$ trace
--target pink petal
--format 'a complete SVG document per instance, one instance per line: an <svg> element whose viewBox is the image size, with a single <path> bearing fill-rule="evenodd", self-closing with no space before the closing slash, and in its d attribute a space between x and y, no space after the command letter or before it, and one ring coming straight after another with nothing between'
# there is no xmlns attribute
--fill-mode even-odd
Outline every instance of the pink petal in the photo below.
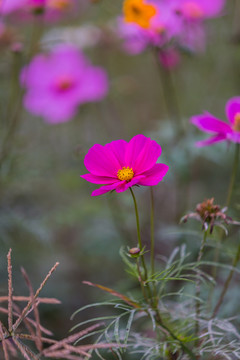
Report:
<svg viewBox="0 0 240 360"><path fill-rule="evenodd" d="M119 179L117 178L110 177L98 176L90 174L84 174L79 176L86 180L92 183L97 184L112 184L116 182L119 182Z"/></svg>
<svg viewBox="0 0 240 360"><path fill-rule="evenodd" d="M232 131L230 125L216 118L210 114L206 113L205 115L198 115L191 118L191 123L198 127L201 130L210 133L218 133L225 134Z"/></svg>
<svg viewBox="0 0 240 360"><path fill-rule="evenodd" d="M85 75L82 80L82 87L79 87L79 102L82 103L102 100L106 95L108 91L108 77L106 71L98 67L90 67L85 71Z"/></svg>
<svg viewBox="0 0 240 360"><path fill-rule="evenodd" d="M161 181L168 171L170 167L164 164L155 164L153 167L143 174L146 176L138 182L139 185L148 186L152 186L156 185Z"/></svg>
<svg viewBox="0 0 240 360"><path fill-rule="evenodd" d="M200 6L203 9L205 18L206 17L212 17L218 15L222 11L224 6L226 2L226 0L194 0L194 2Z"/></svg>
<svg viewBox="0 0 240 360"><path fill-rule="evenodd" d="M234 123L235 117L237 113L240 114L240 97L234 97L229 100L226 105L226 114L229 120L233 125Z"/></svg>
<svg viewBox="0 0 240 360"><path fill-rule="evenodd" d="M92 173L94 175L108 177L116 177L118 171L121 167L121 165L116 157L115 153L109 150L109 146L103 146L99 144L95 144L92 148L90 148L84 159L84 163L88 171Z"/></svg>
<svg viewBox="0 0 240 360"><path fill-rule="evenodd" d="M127 145L128 143L124 140L115 140L117 141L112 141L112 142L105 145L105 148L106 150L111 152L112 154L116 159L116 160L119 164L119 169L125 166L125 156Z"/></svg>
<svg viewBox="0 0 240 360"><path fill-rule="evenodd" d="M233 131L231 134L227 134L227 139L235 143L240 143L240 132Z"/></svg>
<svg viewBox="0 0 240 360"><path fill-rule="evenodd" d="M24 99L24 105L27 110L31 113L38 116L42 116L47 123L55 124L65 122L71 120L75 115L77 111L77 107L74 103L66 101L67 99L63 97L62 101L56 101L56 98L52 94L47 92L43 93L38 93L30 91L25 94Z"/></svg>
<svg viewBox="0 0 240 360"><path fill-rule="evenodd" d="M219 134L219 135L211 137L211 138L201 141L196 142L195 146L200 147L212 145L214 143L220 142L226 140L228 134Z"/></svg>
<svg viewBox="0 0 240 360"><path fill-rule="evenodd" d="M110 185L103 186L98 189L93 191L91 195L94 196L96 196L101 195L116 189L118 186L125 182L125 181L119 181L115 183Z"/></svg>
<svg viewBox="0 0 240 360"><path fill-rule="evenodd" d="M148 138L143 135L137 135L132 138L128 144L126 151L126 156L125 158L126 162L126 166L132 167L135 174L140 174L149 169L155 164L161 153L161 147L155 141Z"/></svg>

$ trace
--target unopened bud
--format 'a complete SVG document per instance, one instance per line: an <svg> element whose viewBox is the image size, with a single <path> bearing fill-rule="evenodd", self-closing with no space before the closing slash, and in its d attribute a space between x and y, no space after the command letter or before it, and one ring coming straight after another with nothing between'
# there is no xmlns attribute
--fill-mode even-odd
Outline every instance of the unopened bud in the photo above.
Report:
<svg viewBox="0 0 240 360"><path fill-rule="evenodd" d="M135 248L131 248L129 251L129 254L133 257L138 257L138 256L140 253L140 249L137 247L133 247Z"/></svg>

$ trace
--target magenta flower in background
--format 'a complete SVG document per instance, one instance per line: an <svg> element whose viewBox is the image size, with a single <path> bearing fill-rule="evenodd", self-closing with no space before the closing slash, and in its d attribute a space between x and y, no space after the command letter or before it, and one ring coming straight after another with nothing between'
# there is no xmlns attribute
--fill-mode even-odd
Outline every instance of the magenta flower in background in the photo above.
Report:
<svg viewBox="0 0 240 360"><path fill-rule="evenodd" d="M136 135L128 143L124 140L117 140L103 146L99 144L95 144L88 152L85 157L84 163L89 173L81 176L81 177L90 182L96 184L106 184L93 192L91 196L96 196L115 190L119 193L125 191L129 188L135 185L150 186L157 185L163 178L166 174L169 168L167 165L160 163L156 163L161 154L161 147L153 140L142 135Z"/></svg>
<svg viewBox="0 0 240 360"><path fill-rule="evenodd" d="M195 21L202 20L202 19L215 17L220 15L225 5L226 1L227 0L173 0L175 3L174 8L175 6L175 11L184 17L185 19Z"/></svg>
<svg viewBox="0 0 240 360"><path fill-rule="evenodd" d="M161 0L154 0L150 3L156 8L156 14L151 20L148 28L144 28L136 23L128 22L125 21L124 17L119 17L117 20L117 33L120 38L124 40L123 46L126 51L130 54L137 54L145 50L149 46L154 46L159 47L163 46L181 31L179 16L176 15L169 3Z"/></svg>
<svg viewBox="0 0 240 360"><path fill-rule="evenodd" d="M0 3L0 14L3 15L7 15L12 13L20 9L25 5L26 1L27 0L2 0Z"/></svg>
<svg viewBox="0 0 240 360"><path fill-rule="evenodd" d="M58 20L64 16L68 14L73 14L80 10L80 6L84 5L86 2L86 0L4 0L0 2L0 14L7 16L9 15L14 21L18 20L23 21L33 20L36 16L46 21L54 21Z"/></svg>
<svg viewBox="0 0 240 360"><path fill-rule="evenodd" d="M201 115L197 115L192 117L190 121L201 130L208 133L213 134L213 136L206 140L200 141L196 143L197 147L210 145L214 143L227 140L236 143L240 143L240 97L234 97L227 102L226 107L226 113L229 123L224 122L216 118L212 115L208 113Z"/></svg>
<svg viewBox="0 0 240 360"><path fill-rule="evenodd" d="M23 69L21 75L21 80L22 86L26 88L26 93L24 99L24 105L28 111L35 115L43 117L46 122L54 124L68 121L77 114L78 106L84 103L98 101L102 100L106 95L108 91L108 81L106 72L102 68L91 65L87 58L74 46L65 44L55 48L48 54L41 54L34 57L30 64Z"/></svg>
<svg viewBox="0 0 240 360"><path fill-rule="evenodd" d="M120 17L116 26L118 35L123 41L123 49L130 54L136 54L140 53L149 47L155 47L163 49L174 45L176 49L180 48L184 48L189 51L194 52L201 52L205 50L206 36L206 31L204 21L207 19L216 17L222 15L226 0L151 0L149 3L156 8L156 13L151 19L148 27L144 28L137 23L125 21L124 16ZM140 11L138 17L142 16Z"/></svg>

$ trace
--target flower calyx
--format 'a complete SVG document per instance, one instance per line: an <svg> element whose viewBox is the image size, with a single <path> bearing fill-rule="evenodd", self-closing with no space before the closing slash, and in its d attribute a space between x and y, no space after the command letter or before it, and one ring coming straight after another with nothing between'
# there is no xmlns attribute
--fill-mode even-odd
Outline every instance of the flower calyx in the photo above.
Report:
<svg viewBox="0 0 240 360"><path fill-rule="evenodd" d="M185 224L189 218L193 218L198 221L202 222L202 229L206 231L210 228L210 235L213 231L214 226L218 226L224 229L224 230L227 234L227 231L224 225L233 224L237 225L240 224L239 222L231 220L233 219L227 215L226 216L227 207L221 208L221 206L216 204L214 204L214 198L204 200L202 203L197 204L195 211L183 216L180 222L184 222Z"/></svg>

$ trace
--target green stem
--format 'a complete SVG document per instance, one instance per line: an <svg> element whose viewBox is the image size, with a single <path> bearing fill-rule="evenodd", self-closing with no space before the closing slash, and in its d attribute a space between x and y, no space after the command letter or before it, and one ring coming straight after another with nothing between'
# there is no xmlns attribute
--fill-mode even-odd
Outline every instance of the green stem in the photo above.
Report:
<svg viewBox="0 0 240 360"><path fill-rule="evenodd" d="M170 120L174 121L174 125L178 127L179 130L180 128L181 122L181 118L178 101L176 92L176 88L173 79L172 73L169 69L162 67L160 63L158 57L160 49L156 48L154 50L154 55L156 60L160 75L162 84L162 89L166 106L168 114Z"/></svg>
<svg viewBox="0 0 240 360"><path fill-rule="evenodd" d="M161 327L167 331L172 338L178 342L184 352L189 355L192 360L196 360L196 357L190 349L162 322L162 319L159 310L151 300L152 298L151 290L147 282L146 287L147 285L148 295L150 300L150 304L153 311L155 311L156 316L155 314L156 321L160 327ZM133 200L135 209L136 218L138 241L140 251L142 251L143 250L141 238L140 229L139 217L136 199L133 191L132 188L129 188L132 195ZM145 276L144 280L145 282L147 278L147 270L145 262L144 255L141 255L142 267L143 265ZM144 286L144 281L143 283Z"/></svg>
<svg viewBox="0 0 240 360"><path fill-rule="evenodd" d="M12 87L8 109L7 114L9 126L6 133L2 143L0 154L0 168L11 151L13 146L16 133L18 129L21 118L22 108L22 100L24 91L19 87L19 75L21 67L21 59L20 54L14 52L14 56L12 70L13 77L12 82ZM41 20L38 24L34 19L29 48L29 52L27 58L28 63L34 54L35 54L43 28ZM12 112L12 108L14 108L14 111L11 115L10 112Z"/></svg>
<svg viewBox="0 0 240 360"><path fill-rule="evenodd" d="M160 327L161 327L167 331L172 338L178 342L182 349L184 353L188 354L192 360L196 360L197 359L195 355L180 339L162 322L160 314L158 308L156 311L156 321Z"/></svg>
<svg viewBox="0 0 240 360"><path fill-rule="evenodd" d="M133 199L135 209L136 221L137 228L138 244L140 250L142 253L143 248L142 243L140 229L139 216L137 204L135 196L133 191L131 187L129 188ZM145 262L144 255L141 255L142 267L143 265L145 276L144 280L146 280L148 278L148 274L147 269Z"/></svg>
<svg viewBox="0 0 240 360"><path fill-rule="evenodd" d="M235 151L232 169L229 186L227 196L226 203L226 207L229 207L232 197L235 184L238 170L239 156L240 145L238 142L235 146ZM215 264L219 261L220 253L220 246L222 242L224 233L223 230L220 235L219 244L219 245L216 249L214 254L214 258L213 260ZM212 272L212 276L214 280L216 280L217 272L217 266L214 266ZM213 288L209 296L209 306L211 306L212 299L213 293Z"/></svg>
<svg viewBox="0 0 240 360"><path fill-rule="evenodd" d="M156 286L155 282L153 278L155 271L155 265L154 261L155 255L155 245L154 226L154 198L153 187L150 187L151 203L151 252L150 250L151 256L151 274L153 282L152 284L153 288L154 297L155 307L157 307L158 302L158 298Z"/></svg>
<svg viewBox="0 0 240 360"><path fill-rule="evenodd" d="M239 40L240 31L239 22L240 7L240 3L239 0L235 0L235 3L233 7L233 18L232 22L233 26L233 34L234 38L238 39Z"/></svg>
<svg viewBox="0 0 240 360"><path fill-rule="evenodd" d="M221 305L222 305L224 298L229 286L236 267L240 259L240 243L238 247L237 253L232 263L232 269L229 274L226 280L222 291L219 299L217 305L216 305L212 315L212 318L214 318L217 314L219 310Z"/></svg>
<svg viewBox="0 0 240 360"><path fill-rule="evenodd" d="M155 270L154 258L155 252L155 246L154 229L154 200L153 187L150 187L151 199L151 274L153 277Z"/></svg>
<svg viewBox="0 0 240 360"><path fill-rule="evenodd" d="M196 291L196 301L195 306L196 320L195 329L196 337L198 337L199 331L199 326L200 308L200 303L199 299L200 295L200 286L201 282L199 269L197 272ZM201 244L197 260L197 262L198 264L201 260L204 252L204 248L206 243L207 237L207 230L205 230L204 233ZM195 345L198 345L198 341L197 339L197 344Z"/></svg>
<svg viewBox="0 0 240 360"><path fill-rule="evenodd" d="M239 153L240 145L238 142L235 146L235 151L233 164L231 177L229 186L227 198L226 202L226 206L229 207L231 200L233 192L236 179L238 169L239 157Z"/></svg>
<svg viewBox="0 0 240 360"><path fill-rule="evenodd" d="M143 249L140 230L140 228L139 217L137 204L135 196L133 191L131 187L129 188L132 195L133 200L135 209L136 221L137 226L138 244L139 248L142 253ZM141 255L141 260L144 271L144 281L148 280L148 273L145 261L144 254ZM150 287L147 281L146 285L148 293L148 297L151 302L152 300L152 295Z"/></svg>
<svg viewBox="0 0 240 360"><path fill-rule="evenodd" d="M145 299L148 304L149 300L146 294L144 286L144 281L142 277L141 269L140 268L139 260L137 257L136 261L137 265L137 269L139 277L139 280L142 292Z"/></svg>
<svg viewBox="0 0 240 360"><path fill-rule="evenodd" d="M10 152L13 145L16 132L20 121L22 109L22 98L23 92L19 86L19 73L21 66L21 57L19 53L13 53L12 72L11 70L12 76L12 82L10 98L7 111L7 123L10 125L6 131L5 136L2 141L2 144L0 154L0 168ZM12 113L12 108L14 110Z"/></svg>

